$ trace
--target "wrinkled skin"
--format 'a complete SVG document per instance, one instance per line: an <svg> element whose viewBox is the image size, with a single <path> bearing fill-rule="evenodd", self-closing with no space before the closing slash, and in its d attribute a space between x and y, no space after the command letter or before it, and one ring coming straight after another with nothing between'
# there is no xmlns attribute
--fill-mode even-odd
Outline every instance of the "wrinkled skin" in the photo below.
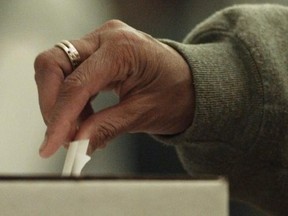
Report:
<svg viewBox="0 0 288 216"><path fill-rule="evenodd" d="M90 139L88 154L91 154L97 148L105 146L108 141L125 132L133 133L138 132L167 135L179 133L185 130L193 121L194 98L191 72L183 57L172 48L148 35L133 28L118 20L110 20L98 29L78 40L70 40L80 54L82 63L73 71L68 58L61 48L55 47L38 55L34 63L35 71L35 78L38 88L40 109L47 127L45 138L40 148L40 156L48 157L55 153L60 146L68 144L71 140ZM94 114L89 101L100 92L112 89L119 97L119 103Z"/></svg>

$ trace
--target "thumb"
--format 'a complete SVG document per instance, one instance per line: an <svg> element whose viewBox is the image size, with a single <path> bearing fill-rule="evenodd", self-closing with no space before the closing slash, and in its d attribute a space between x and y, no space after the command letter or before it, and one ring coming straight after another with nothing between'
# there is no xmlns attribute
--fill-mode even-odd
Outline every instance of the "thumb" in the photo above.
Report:
<svg viewBox="0 0 288 216"><path fill-rule="evenodd" d="M79 129L75 137L75 140L88 139L90 140L88 151L89 156L98 148L102 148L106 145L109 140L111 140L121 134L131 131L132 127L133 129L137 128L136 125L140 116L139 109L137 112L137 107L132 103L125 101L94 114L81 124Z"/></svg>

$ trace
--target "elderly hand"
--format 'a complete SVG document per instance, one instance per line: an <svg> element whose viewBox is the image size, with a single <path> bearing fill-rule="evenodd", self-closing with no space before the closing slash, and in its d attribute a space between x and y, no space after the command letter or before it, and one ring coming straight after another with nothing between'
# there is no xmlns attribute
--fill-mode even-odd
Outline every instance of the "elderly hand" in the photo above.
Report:
<svg viewBox="0 0 288 216"><path fill-rule="evenodd" d="M74 71L65 52L57 47L53 48L38 55L35 61L35 78L38 88L40 109L47 127L44 141L40 148L40 156L49 157L62 145L67 145L71 140L90 139L88 154L92 153L97 147L102 147L111 139L124 132L143 132L153 134L175 134L183 131L192 123L193 115L194 99L191 72L186 62L174 49L144 33L137 30L117 20L113 20L106 23L98 29L78 40L71 41L81 55L81 63ZM89 101L98 93L105 90L114 90L119 97L119 103L94 114Z"/></svg>

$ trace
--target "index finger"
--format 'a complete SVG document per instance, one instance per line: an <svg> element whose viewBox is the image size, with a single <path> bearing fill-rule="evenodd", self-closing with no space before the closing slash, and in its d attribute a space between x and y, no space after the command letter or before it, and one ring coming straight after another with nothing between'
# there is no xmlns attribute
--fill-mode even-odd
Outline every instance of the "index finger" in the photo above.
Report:
<svg viewBox="0 0 288 216"><path fill-rule="evenodd" d="M37 56L34 63L35 73L35 80L37 85L39 102L40 108L44 121L47 126L52 122L53 110L57 100L61 87L65 81L65 77L68 77L73 71L71 64L67 55L64 51L57 47L53 47L53 48L49 50L44 52ZM91 35L87 35L87 36L79 40L71 41L80 54L80 61L83 62L94 52L97 50L98 45L98 41L93 39ZM86 106L87 110L83 112L91 112L91 107ZM42 149L46 139L46 134L45 139L42 144Z"/></svg>
<svg viewBox="0 0 288 216"><path fill-rule="evenodd" d="M68 77L64 81L59 91L58 97L51 114L52 118L47 127L45 144L40 151L40 155L43 157L48 157L57 151L60 146L73 139L76 131L77 131L77 120L80 114L89 101L91 97L107 87L110 84L122 78L115 76L118 71L116 61L117 55L112 53L104 48L100 49L92 55L82 64Z"/></svg>
<svg viewBox="0 0 288 216"><path fill-rule="evenodd" d="M35 80L37 85L39 98L39 103L42 115L46 125L49 121L49 117L52 109L56 101L59 91L60 86L63 84L65 77L70 75L74 71L70 63L67 55L64 51L57 47L53 47L53 48L42 53L37 56L34 63L35 73ZM82 63L86 59L96 50L98 46L97 41L91 39L91 36L87 35L84 39L71 41L80 54L80 60Z"/></svg>
<svg viewBox="0 0 288 216"><path fill-rule="evenodd" d="M123 39L123 35L120 30L117 34L114 30L128 26L118 21L109 21L99 29L80 40L75 41L71 41L82 57L82 62L76 70L71 73L71 64L69 74L64 80L63 76L55 80L50 81L52 75L46 75L50 78L42 82L38 82L40 104L42 104L42 109L44 113L48 113L48 121L46 134L46 138L40 149L40 155L43 157L48 157L54 153L60 146L73 139L77 130L77 120L90 98L119 79L115 75L124 65L120 66L114 63L124 62L119 57L123 58L123 54L119 53L119 49L114 50L116 41L117 43L120 35ZM69 62L65 54L66 62L65 67L58 65L58 69L53 72L58 73L60 67L65 74ZM56 82L56 86L52 95L44 89L52 87ZM109 42L105 49L104 41ZM100 48L100 36L102 40L101 45L102 49ZM125 65L126 70L129 64ZM111 42L109 39L114 38ZM125 73L120 75L126 76ZM45 98L49 98L48 102ZM42 74L41 78L45 77Z"/></svg>

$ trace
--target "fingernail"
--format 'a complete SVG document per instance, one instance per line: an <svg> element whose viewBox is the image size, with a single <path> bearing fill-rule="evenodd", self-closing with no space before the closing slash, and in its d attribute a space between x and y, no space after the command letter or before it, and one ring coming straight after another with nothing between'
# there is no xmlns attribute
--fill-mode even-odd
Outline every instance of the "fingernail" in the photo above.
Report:
<svg viewBox="0 0 288 216"><path fill-rule="evenodd" d="M40 154L45 148L47 144L47 137L46 135L39 149Z"/></svg>

